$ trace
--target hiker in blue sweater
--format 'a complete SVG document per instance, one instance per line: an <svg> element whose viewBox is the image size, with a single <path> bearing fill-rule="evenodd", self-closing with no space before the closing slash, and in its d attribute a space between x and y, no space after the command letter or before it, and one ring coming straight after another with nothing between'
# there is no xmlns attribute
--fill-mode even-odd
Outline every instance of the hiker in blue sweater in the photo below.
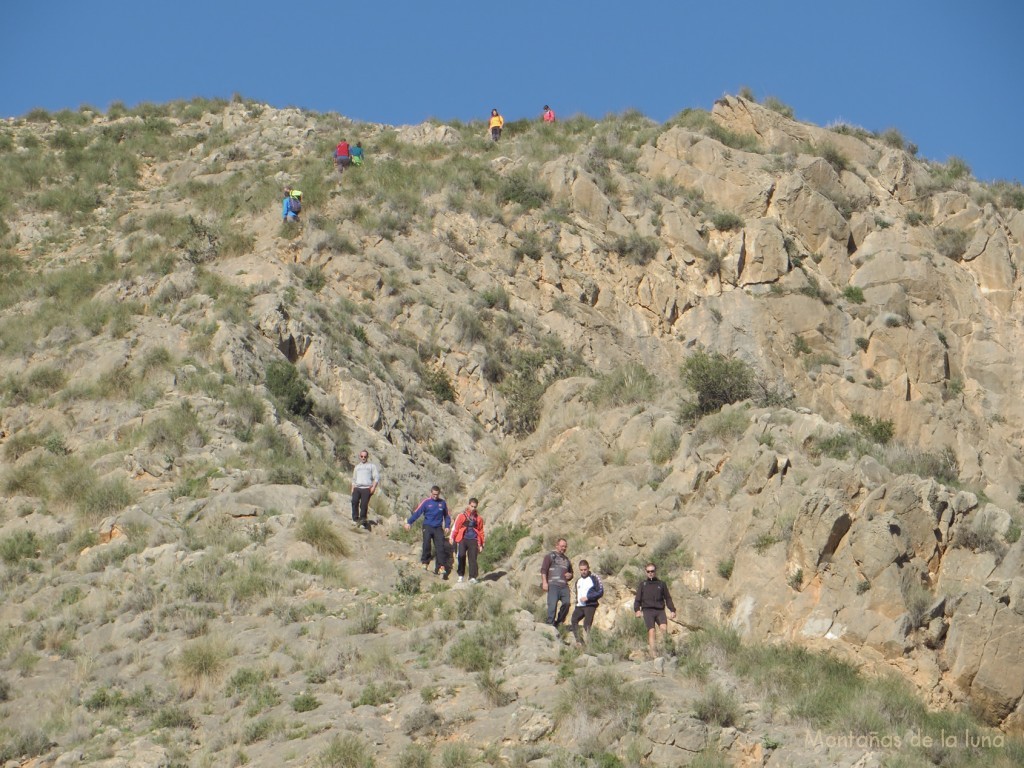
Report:
<svg viewBox="0 0 1024 768"><path fill-rule="evenodd" d="M439 574L443 567L445 571L444 578L448 579L450 569L445 561L444 542L452 523L446 501L440 497L440 487L435 485L431 489L430 495L421 501L405 524L405 529L409 530L414 522L421 516L423 517L423 531L421 561L425 569L429 569L432 544L435 558L435 575Z"/></svg>
<svg viewBox="0 0 1024 768"><path fill-rule="evenodd" d="M287 186L284 189L284 195L282 203L282 213L283 221L298 221L301 210L301 204L302 192Z"/></svg>

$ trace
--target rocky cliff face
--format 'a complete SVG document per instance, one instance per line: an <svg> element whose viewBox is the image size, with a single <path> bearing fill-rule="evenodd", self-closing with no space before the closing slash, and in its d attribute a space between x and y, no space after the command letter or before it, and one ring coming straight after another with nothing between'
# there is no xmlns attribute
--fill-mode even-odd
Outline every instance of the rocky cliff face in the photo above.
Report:
<svg viewBox="0 0 1024 768"><path fill-rule="evenodd" d="M844 731L843 724L791 713L721 660L700 638L732 631L747 644L826 651L876 677L898 672L934 710L971 710L986 724L1014 734L1024 728L1024 550L1021 541L1020 264L1024 231L1020 187L977 184L960 164L920 161L897 135L803 125L752 102L732 97L659 125L635 114L547 126L516 124L493 146L478 125L381 126L251 104L194 104L11 121L0 127L3 185L25 195L0 207L6 281L1 297L4 613L6 760L41 756L40 765L357 765L372 743L381 762L557 766L570 759L667 766L722 758L741 765L882 764L873 747L803 738L809 724ZM488 581L470 589L417 573L418 544L401 531L401 520L435 481L455 508L478 495L493 539ZM580 656L545 626L536 585L540 552L561 535L607 579L596 625L606 644ZM676 596L675 650L648 664L629 608L645 561L658 561ZM701 353L719 353L755 374L754 396L697 417L679 368ZM356 449L366 446L385 471L370 535L348 531L348 468ZM744 709L733 718L700 717L708 681L684 661L702 657ZM367 147L367 165L336 175L328 155L342 135ZM621 686L622 712L585 710L587 685ZM281 224L279 192L286 182L305 192L301 225ZM916 724L896 718L857 732L911 732ZM986 765L1016 758L1006 749L979 754ZM488 663L464 660L473 644L492 654Z"/></svg>

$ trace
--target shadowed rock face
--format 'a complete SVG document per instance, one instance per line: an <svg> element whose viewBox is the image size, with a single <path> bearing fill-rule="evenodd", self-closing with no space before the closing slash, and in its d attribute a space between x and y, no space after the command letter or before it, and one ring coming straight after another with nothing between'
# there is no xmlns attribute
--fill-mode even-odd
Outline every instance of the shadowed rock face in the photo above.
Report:
<svg viewBox="0 0 1024 768"><path fill-rule="evenodd" d="M833 654L873 674L899 672L932 708L968 708L1008 732L1024 731L1024 551L1021 539L1020 263L1024 220L1007 188L982 185L858 130L807 126L741 98L658 125L636 115L512 128L493 146L476 126L382 126L252 104L176 105L141 113L0 126L0 168L27 203L0 209L5 281L0 309L3 607L2 715L14 743L2 756L110 766L186 764L307 764L367 748L388 765L455 743L501 744L505 761L553 761L567 742L625 755L629 743L653 765L686 764L707 748L740 765L867 764L869 749L807 743L802 722L775 718L760 689L709 652L710 679L694 678L685 660L700 657L699 640L725 627L750 644L793 644ZM576 658L543 621L539 561L560 535L604 577L606 592L594 623L608 644ZM400 525L436 482L457 514L477 495L489 533L478 585L437 579L419 564L420 535ZM647 560L656 561L676 600L675 657L645 660L645 636L633 637L632 596ZM679 369L702 350L745 363L755 376L749 397L697 417ZM384 472L369 534L350 527L349 471L363 446ZM711 682L724 685L744 711L740 727L692 716ZM367 164L336 175L328 155L341 134L367 148ZM305 192L301 225L282 225L280 191L286 183ZM581 679L596 687L607 711L588 711L572 692ZM186 749L151 732L185 727L194 737ZM657 695L649 710L629 697L644 685Z"/></svg>

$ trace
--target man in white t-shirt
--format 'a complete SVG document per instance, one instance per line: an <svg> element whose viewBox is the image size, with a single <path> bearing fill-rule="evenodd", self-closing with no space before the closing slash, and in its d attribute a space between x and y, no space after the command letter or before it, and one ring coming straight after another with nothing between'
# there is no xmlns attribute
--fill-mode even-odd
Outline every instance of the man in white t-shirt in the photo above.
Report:
<svg viewBox="0 0 1024 768"><path fill-rule="evenodd" d="M575 585L576 605L571 618L571 628L578 644L585 644L579 632L579 622L583 620L583 629L587 636L589 635L598 603L604 592L603 584L599 576L591 571L587 560L580 560L578 565L580 574Z"/></svg>

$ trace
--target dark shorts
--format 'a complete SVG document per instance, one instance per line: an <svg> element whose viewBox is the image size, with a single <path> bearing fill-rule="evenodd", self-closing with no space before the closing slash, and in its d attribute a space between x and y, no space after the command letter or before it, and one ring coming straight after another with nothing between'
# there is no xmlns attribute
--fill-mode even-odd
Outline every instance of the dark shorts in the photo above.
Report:
<svg viewBox="0 0 1024 768"><path fill-rule="evenodd" d="M656 623L667 627L667 615L665 609L643 608L642 611L645 625L648 630L655 628Z"/></svg>

